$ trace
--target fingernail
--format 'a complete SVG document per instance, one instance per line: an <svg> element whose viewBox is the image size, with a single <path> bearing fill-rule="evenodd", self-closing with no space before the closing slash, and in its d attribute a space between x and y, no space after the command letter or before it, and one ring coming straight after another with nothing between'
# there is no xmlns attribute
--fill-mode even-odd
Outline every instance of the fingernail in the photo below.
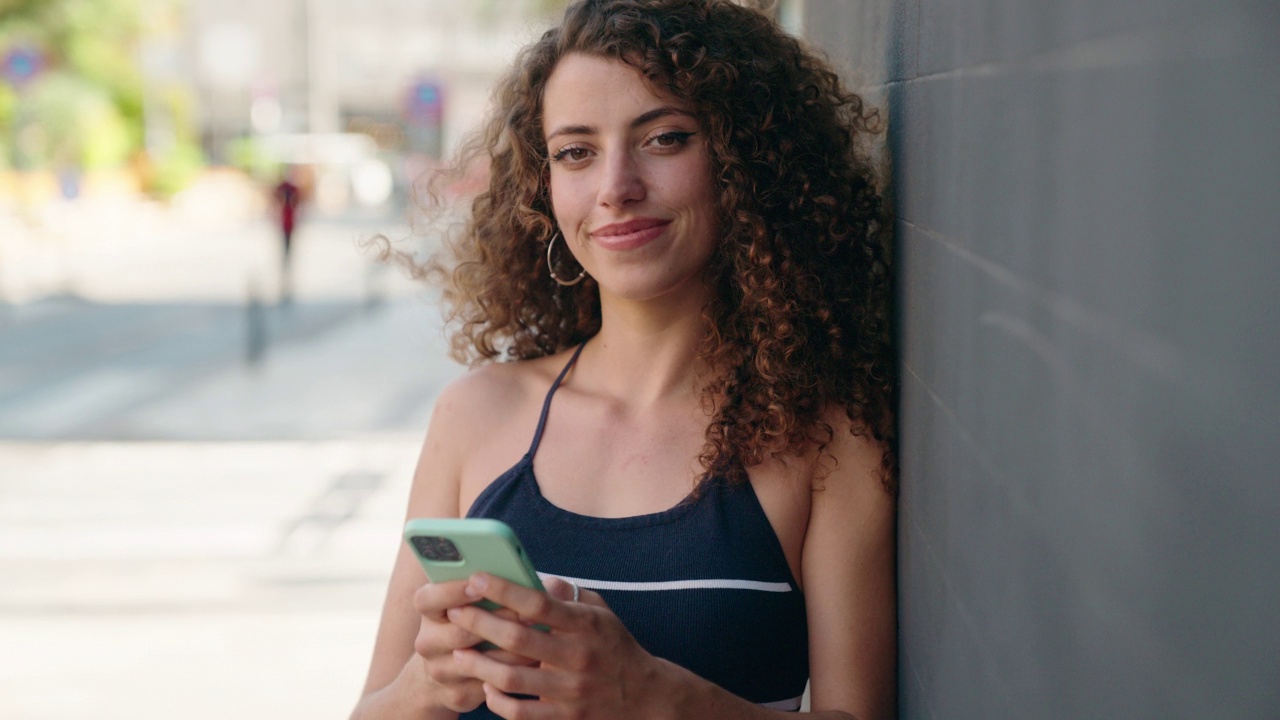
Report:
<svg viewBox="0 0 1280 720"><path fill-rule="evenodd" d="M486 576L482 574L476 574L471 577L465 592L470 597L478 597L482 595L485 589L487 589L488 581Z"/></svg>
<svg viewBox="0 0 1280 720"><path fill-rule="evenodd" d="M460 608L450 608L446 611L446 615L450 621L456 621L460 612Z"/></svg>

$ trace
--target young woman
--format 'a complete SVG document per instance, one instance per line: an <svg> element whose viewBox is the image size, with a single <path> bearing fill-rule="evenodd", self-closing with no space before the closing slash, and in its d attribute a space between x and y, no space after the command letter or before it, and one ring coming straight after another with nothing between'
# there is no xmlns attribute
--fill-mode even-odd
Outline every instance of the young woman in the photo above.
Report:
<svg viewBox="0 0 1280 720"><path fill-rule="evenodd" d="M587 0L570 6L562 24L524 52L497 95L498 111L470 152L488 161L490 179L455 246L446 294L456 323L454 353L477 367L445 389L438 401L409 498L408 517L495 517L513 526L548 585L545 595L486 575L433 586L403 546L396 561L366 687L355 718L762 718L797 709L807 681L815 717L891 717L895 698L894 474L889 284L882 206L864 149L875 118L825 65L758 13L720 0ZM484 597L510 610L493 614L471 604ZM501 650L474 649L485 640Z"/></svg>

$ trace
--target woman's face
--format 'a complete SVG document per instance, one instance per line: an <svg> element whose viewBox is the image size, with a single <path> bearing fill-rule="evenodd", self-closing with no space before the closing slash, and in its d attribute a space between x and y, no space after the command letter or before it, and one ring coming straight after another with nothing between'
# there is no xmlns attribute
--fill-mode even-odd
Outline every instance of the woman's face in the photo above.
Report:
<svg viewBox="0 0 1280 720"><path fill-rule="evenodd" d="M550 160L550 188L553 211L567 245L579 263L597 280L603 294L634 300L649 300L675 292L703 292L700 275L717 242L717 215L705 135L695 118L673 98L655 94L635 69L621 61L573 53L561 58L544 88L543 129Z"/></svg>

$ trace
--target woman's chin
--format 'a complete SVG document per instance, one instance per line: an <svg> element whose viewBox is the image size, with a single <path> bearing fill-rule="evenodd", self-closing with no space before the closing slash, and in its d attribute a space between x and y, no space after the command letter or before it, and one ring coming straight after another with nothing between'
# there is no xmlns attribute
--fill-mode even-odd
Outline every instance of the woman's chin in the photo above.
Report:
<svg viewBox="0 0 1280 720"><path fill-rule="evenodd" d="M614 300L635 303L664 303L695 295L700 301L705 298L707 288L697 281L697 276L677 276L630 272L631 273L610 273L607 277L597 279L603 301Z"/></svg>

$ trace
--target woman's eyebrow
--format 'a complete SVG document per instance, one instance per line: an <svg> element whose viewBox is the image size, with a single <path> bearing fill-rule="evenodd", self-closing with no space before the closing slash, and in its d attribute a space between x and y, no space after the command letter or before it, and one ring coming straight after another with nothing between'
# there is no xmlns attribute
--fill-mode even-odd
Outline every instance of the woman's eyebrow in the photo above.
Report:
<svg viewBox="0 0 1280 720"><path fill-rule="evenodd" d="M592 135L596 133L595 127L584 125L569 125L563 126L553 131L545 137L548 142L554 138L561 135Z"/></svg>
<svg viewBox="0 0 1280 720"><path fill-rule="evenodd" d="M646 112L638 116L630 123L630 127L633 129L660 118L673 115L679 115L691 117L690 113L671 106L663 106Z"/></svg>
<svg viewBox="0 0 1280 720"><path fill-rule="evenodd" d="M690 113L672 106L662 106L648 111L638 116L629 123L629 127L633 129L663 117L674 115L679 115L691 117ZM594 126L582 125L565 125L554 130L545 137L548 142L559 135L594 135L599 131Z"/></svg>

